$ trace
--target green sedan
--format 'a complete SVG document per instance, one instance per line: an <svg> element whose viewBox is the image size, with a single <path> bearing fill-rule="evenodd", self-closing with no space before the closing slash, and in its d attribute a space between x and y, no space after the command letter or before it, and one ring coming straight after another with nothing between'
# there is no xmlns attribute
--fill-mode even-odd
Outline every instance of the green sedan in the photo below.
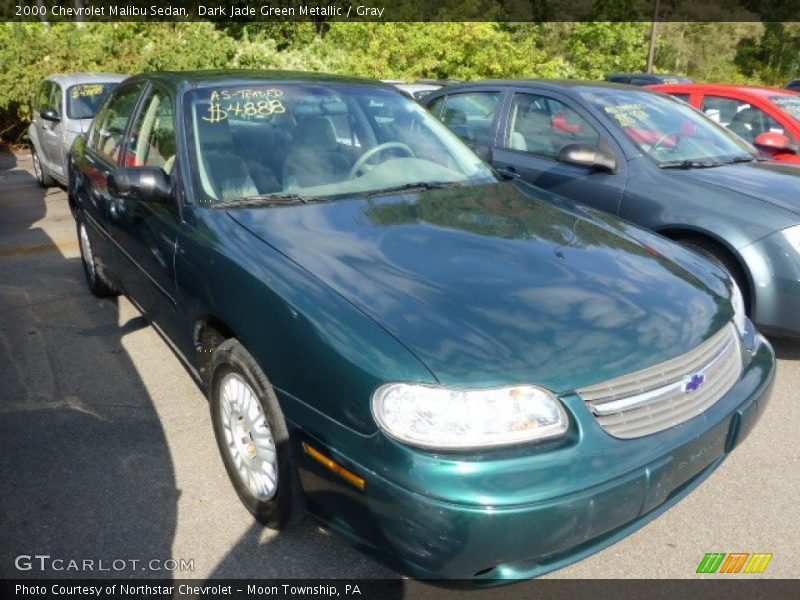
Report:
<svg viewBox="0 0 800 600"><path fill-rule="evenodd" d="M120 84L102 106L90 131L74 144L69 163L70 194L88 287L98 297L125 293L139 306L206 389L222 460L244 505L265 525L279 529L308 513L384 563L416 576L493 583L536 576L594 553L656 517L705 479L750 432L768 401L775 370L773 350L745 316L741 293L722 268L649 232L517 181L504 181L423 108L387 84L315 74L242 72L140 74Z"/></svg>

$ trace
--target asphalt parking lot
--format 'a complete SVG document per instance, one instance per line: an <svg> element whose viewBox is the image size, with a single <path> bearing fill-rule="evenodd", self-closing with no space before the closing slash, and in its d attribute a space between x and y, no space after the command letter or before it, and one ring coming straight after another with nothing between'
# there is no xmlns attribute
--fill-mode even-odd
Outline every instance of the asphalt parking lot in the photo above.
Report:
<svg viewBox="0 0 800 600"><path fill-rule="evenodd" d="M79 576L87 573L18 571L14 560L20 554L44 554L63 558L164 560L193 561L193 571L171 573L175 577L298 578L302 577L393 578L397 576L318 527L309 517L295 530L279 536L258 526L239 502L226 476L214 442L205 397L163 340L124 297L116 301L94 299L85 287L73 221L63 189L37 187L27 155L0 155L0 507L0 576ZM753 434L717 471L686 499L625 540L575 565L552 574L554 578L692 578L705 552L766 552L775 554L764 574L735 577L797 578L800 550L800 524L797 519L800 490L800 343L774 340L780 363L771 403ZM437 596L419 582L407 582L407 597ZM135 574L158 577L171 574L155 570ZM528 582L513 587L524 598Z"/></svg>

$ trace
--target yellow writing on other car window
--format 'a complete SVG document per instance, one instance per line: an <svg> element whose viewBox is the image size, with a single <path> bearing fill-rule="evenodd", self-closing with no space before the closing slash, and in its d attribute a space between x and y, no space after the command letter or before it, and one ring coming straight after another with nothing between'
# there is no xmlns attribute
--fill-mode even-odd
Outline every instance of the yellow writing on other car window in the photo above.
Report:
<svg viewBox="0 0 800 600"><path fill-rule="evenodd" d="M71 91L71 98L87 97L87 96L91 97L99 95L104 92L104 84L82 84L74 86Z"/></svg>
<svg viewBox="0 0 800 600"><path fill-rule="evenodd" d="M283 95L283 91L276 89L244 89L232 90L225 89L221 90L214 90L211 95L207 114L201 118L210 123L217 123L227 120L230 115L240 118L248 119L268 116L285 112L285 108L279 98Z"/></svg>
<svg viewBox="0 0 800 600"><path fill-rule="evenodd" d="M623 127L628 127L632 126L638 121L646 121L648 117L644 104L623 104L621 105L604 107L604 110L608 113Z"/></svg>

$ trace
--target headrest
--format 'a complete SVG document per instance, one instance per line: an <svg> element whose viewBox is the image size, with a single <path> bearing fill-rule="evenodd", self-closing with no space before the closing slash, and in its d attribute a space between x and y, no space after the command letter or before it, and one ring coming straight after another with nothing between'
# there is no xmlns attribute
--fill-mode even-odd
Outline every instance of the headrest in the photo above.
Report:
<svg viewBox="0 0 800 600"><path fill-rule="evenodd" d="M759 114L759 110L752 108L747 108L738 112L732 119L731 123L737 123L752 124L753 122L758 120Z"/></svg>
<svg viewBox="0 0 800 600"><path fill-rule="evenodd" d="M200 147L204 148L215 147L228 147L232 146L233 142L229 124L225 119L213 122L208 119L210 105L206 104L197 104L195 108L197 116L197 128L198 140Z"/></svg>
<svg viewBox="0 0 800 600"><path fill-rule="evenodd" d="M336 134L333 126L328 118L320 116L313 116L298 120L297 127L295 131L295 145L301 146L305 149L326 150L335 150L337 146Z"/></svg>
<svg viewBox="0 0 800 600"><path fill-rule="evenodd" d="M337 99L331 99L327 100L301 101L295 104L292 110L294 114L298 119L304 117L331 115L331 116L344 115L348 113L348 109L346 103Z"/></svg>

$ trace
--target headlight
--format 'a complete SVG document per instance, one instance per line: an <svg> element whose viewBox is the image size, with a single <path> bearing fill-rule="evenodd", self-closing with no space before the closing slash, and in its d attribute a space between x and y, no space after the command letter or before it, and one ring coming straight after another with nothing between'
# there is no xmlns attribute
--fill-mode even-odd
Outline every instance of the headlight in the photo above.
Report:
<svg viewBox="0 0 800 600"><path fill-rule="evenodd" d="M377 423L387 434L410 445L440 449L463 449L501 446L550 438L564 434L568 426L568 417L557 397L548 391L531 385L526 385L481 389L461 389L421 384L391 383L379 387L373 395L372 410Z"/></svg>
<svg viewBox="0 0 800 600"><path fill-rule="evenodd" d="M741 336L745 335L746 325L746 310L744 300L741 291L739 287L733 278L731 278L731 302L734 312L734 323Z"/></svg>

